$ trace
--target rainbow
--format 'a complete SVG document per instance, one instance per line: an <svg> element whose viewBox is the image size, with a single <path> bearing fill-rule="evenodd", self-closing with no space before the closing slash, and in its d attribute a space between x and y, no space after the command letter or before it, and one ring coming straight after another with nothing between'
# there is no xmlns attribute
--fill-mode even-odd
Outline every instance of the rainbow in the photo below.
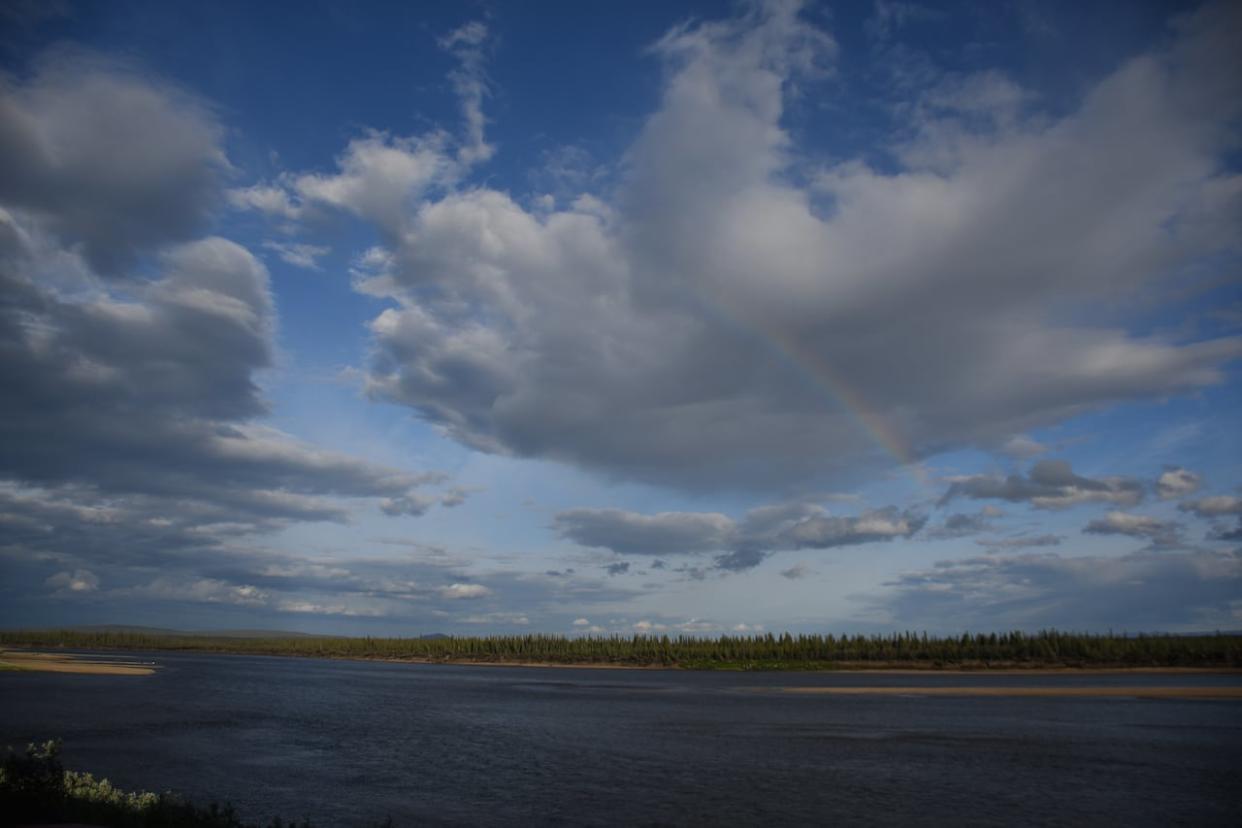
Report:
<svg viewBox="0 0 1242 828"><path fill-rule="evenodd" d="M832 404L840 407L863 434L886 455L911 474L919 485L927 484L927 473L909 442L894 428L886 417L869 405L864 397L848 383L830 363L812 349L804 345L786 331L744 321L740 314L732 311L719 302L698 296L695 302L714 319L764 344L774 357L803 377Z"/></svg>

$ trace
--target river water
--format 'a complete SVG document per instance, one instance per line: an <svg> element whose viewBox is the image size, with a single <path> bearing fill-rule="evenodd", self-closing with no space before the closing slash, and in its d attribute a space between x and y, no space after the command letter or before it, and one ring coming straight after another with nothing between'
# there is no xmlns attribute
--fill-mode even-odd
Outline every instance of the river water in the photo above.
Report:
<svg viewBox="0 0 1242 828"><path fill-rule="evenodd" d="M390 815L397 826L453 825L1242 825L1242 701L1139 699L1125 694L1147 686L1240 686L1238 675L960 675L743 673L441 666L197 654L128 654L160 665L147 677L0 672L0 745L63 737L65 767L89 770L125 788L178 791L200 802L230 800L247 819L310 817L318 826L372 824ZM781 686L1004 686L1116 686L1117 698L954 697L909 695L797 695L780 692Z"/></svg>

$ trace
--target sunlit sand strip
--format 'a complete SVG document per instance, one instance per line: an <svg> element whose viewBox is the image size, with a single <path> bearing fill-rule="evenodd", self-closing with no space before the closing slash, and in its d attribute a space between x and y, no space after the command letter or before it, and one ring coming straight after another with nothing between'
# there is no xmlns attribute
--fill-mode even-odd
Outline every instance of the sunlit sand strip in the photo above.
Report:
<svg viewBox="0 0 1242 828"><path fill-rule="evenodd" d="M815 695L852 695L1014 697L1106 697L1121 698L1242 700L1242 686L1216 687L1116 687L1098 686L1076 687L993 686L985 687L950 687L946 686L918 687L885 687L788 687L770 688L784 693ZM761 691L769 688L749 688Z"/></svg>
<svg viewBox="0 0 1242 828"><path fill-rule="evenodd" d="M73 655L9 650L0 652L0 670L5 668L14 670L103 675L129 675L133 676L150 675L156 671L152 665L138 662L93 660Z"/></svg>

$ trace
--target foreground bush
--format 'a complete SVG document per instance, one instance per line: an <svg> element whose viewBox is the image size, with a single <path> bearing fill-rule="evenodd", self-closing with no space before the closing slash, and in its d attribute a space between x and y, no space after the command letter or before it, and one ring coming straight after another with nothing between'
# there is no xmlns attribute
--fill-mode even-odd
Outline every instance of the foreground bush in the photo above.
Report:
<svg viewBox="0 0 1242 828"><path fill-rule="evenodd" d="M72 822L119 828L158 828L258 828L254 824L243 821L230 806L198 806L170 793L130 792L116 788L106 779L96 780L91 774L65 770L60 761L60 741L52 740L39 745L29 744L23 754L8 747L0 767L0 826ZM278 818L267 824L271 828L312 828L309 821L284 823Z"/></svg>

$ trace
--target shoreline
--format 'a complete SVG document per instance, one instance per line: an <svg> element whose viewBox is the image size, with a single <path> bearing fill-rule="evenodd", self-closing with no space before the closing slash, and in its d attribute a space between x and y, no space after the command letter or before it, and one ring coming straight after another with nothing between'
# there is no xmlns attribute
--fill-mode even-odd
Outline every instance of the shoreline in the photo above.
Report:
<svg viewBox="0 0 1242 828"><path fill-rule="evenodd" d="M1009 676L1043 676L1059 674L1074 675L1190 675L1211 674L1242 675L1242 668L1214 667L1064 667L1060 666L1015 668L1005 667L917 667L902 665L889 667L840 665L830 668L796 668L688 667L680 665L595 663L590 662L566 663L539 661L503 661L450 660L315 656L305 656L311 658L423 665L555 669L581 669L748 673L790 673L821 674L837 673L895 675L917 675L938 674Z"/></svg>
<svg viewBox="0 0 1242 828"><path fill-rule="evenodd" d="M155 674L156 670L154 665L125 660L84 658L73 653L54 653L37 650L0 649L0 668L15 672L46 672L95 675L143 676Z"/></svg>
<svg viewBox="0 0 1242 828"><path fill-rule="evenodd" d="M555 669L665 671L750 673L799 673L816 674L837 673L891 675L947 675L1030 676L1068 675L1240 675L1242 668L1233 667L1117 666L1020 665L1004 664L993 666L979 664L935 665L905 662L836 662L828 666L809 666L793 663L788 666L750 665L746 663L698 665L621 663L605 662L497 661L482 660L381 657L195 649L157 648L134 650L122 648L29 648L14 646L0 650L0 665L8 663L16 670L39 670L49 672L126 675L149 675L155 671L153 666L120 659L91 661L79 657L77 653L165 652L202 655L253 656L436 666Z"/></svg>
<svg viewBox="0 0 1242 828"><path fill-rule="evenodd" d="M1113 687L1097 686L1075 687L1034 687L1028 686L996 687L799 687L786 686L775 688L746 688L760 693L765 691L801 695L855 695L965 697L980 697L1113 698L1229 701L1242 701L1242 686L1230 687Z"/></svg>

